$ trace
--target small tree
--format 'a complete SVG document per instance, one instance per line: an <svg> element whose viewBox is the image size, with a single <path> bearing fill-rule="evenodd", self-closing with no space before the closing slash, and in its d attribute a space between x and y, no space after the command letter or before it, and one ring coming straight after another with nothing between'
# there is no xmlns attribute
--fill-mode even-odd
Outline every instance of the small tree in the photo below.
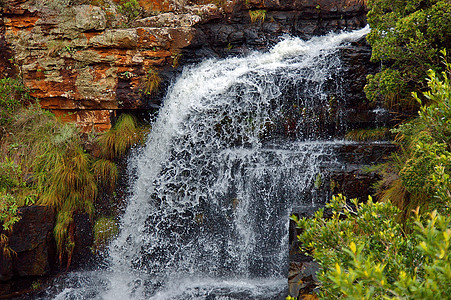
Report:
<svg viewBox="0 0 451 300"><path fill-rule="evenodd" d="M375 75L368 76L368 83L365 89L369 101L382 101L392 107L403 107L415 105L415 101L410 92L414 90L420 91L426 88L425 78L429 69L436 69L440 64L440 49L451 48L451 2L447 0L433 0L429 1L409 0L368 0L370 10L368 14L368 22L372 29L367 38L372 47L372 61L382 62L382 71Z"/></svg>

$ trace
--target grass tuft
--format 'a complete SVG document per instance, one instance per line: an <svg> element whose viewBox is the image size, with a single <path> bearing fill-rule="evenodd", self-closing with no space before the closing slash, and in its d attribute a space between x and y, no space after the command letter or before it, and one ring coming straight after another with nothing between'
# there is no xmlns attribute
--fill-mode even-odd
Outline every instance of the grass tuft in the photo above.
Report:
<svg viewBox="0 0 451 300"><path fill-rule="evenodd" d="M353 130L349 132L345 135L345 139L353 141L377 141L389 139L391 137L391 133L389 129L387 128L377 128L375 129L359 129Z"/></svg>
<svg viewBox="0 0 451 300"><path fill-rule="evenodd" d="M93 163L92 168L95 177L100 184L104 184L108 187L110 191L114 191L118 177L118 169L115 163L109 160L105 159L98 159Z"/></svg>
<svg viewBox="0 0 451 300"><path fill-rule="evenodd" d="M102 158L112 160L116 158L120 158L124 156L131 147L142 140L144 136L144 132L142 129L138 128L136 120L133 116L126 114L122 114L113 128L99 137L100 155Z"/></svg>
<svg viewBox="0 0 451 300"><path fill-rule="evenodd" d="M145 81L145 86L144 93L150 95L155 93L159 90L159 86L161 82L161 77L160 77L158 72L155 68L152 67L148 70Z"/></svg>
<svg viewBox="0 0 451 300"><path fill-rule="evenodd" d="M249 15L252 23L256 22L257 20L261 20L261 22L264 22L266 18L266 10L249 10Z"/></svg>

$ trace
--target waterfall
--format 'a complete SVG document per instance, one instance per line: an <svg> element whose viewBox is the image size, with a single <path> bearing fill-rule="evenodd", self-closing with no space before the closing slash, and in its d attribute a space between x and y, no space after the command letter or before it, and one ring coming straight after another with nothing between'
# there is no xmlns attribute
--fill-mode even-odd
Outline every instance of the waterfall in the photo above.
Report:
<svg viewBox="0 0 451 300"><path fill-rule="evenodd" d="M365 35L370 29L365 28L354 32L331 34L305 41L295 38L285 38L268 52L221 60L210 59L196 66L186 67L178 79L170 88L148 138L145 148L133 157L137 178L132 188L133 192L121 221L120 234L109 248L108 269L87 274L76 273L69 276L78 278L78 283L64 289L56 298L135 299L276 299L285 297L288 256L288 217L294 205L312 209L322 204L325 199L314 195L315 180L321 172L321 164L334 164L333 147L337 142L332 139L333 130L346 125L338 116L332 116L329 104L331 97L340 97L342 80L340 60L338 54L340 47Z"/></svg>

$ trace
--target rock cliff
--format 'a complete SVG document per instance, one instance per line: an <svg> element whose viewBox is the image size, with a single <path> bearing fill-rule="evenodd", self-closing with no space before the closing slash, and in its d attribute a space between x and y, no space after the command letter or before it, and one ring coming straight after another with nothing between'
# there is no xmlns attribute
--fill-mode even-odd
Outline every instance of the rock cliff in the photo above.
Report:
<svg viewBox="0 0 451 300"><path fill-rule="evenodd" d="M191 2L175 0L141 0L137 2L122 0L118 2L75 0L1 0L0 39L0 76L9 76L19 71L32 95L40 100L41 106L68 120L75 121L84 127L85 131L103 131L111 127L111 119L122 110L146 110L159 103L159 96L152 81L162 79L162 91L171 78L172 70L185 63L196 62L208 56L223 56L241 54L251 49L264 48L276 42L281 35L288 34L305 38L333 30L352 29L364 26L366 9L363 0L318 1L306 0L235 0L229 1L219 0L209 4L202 0Z"/></svg>

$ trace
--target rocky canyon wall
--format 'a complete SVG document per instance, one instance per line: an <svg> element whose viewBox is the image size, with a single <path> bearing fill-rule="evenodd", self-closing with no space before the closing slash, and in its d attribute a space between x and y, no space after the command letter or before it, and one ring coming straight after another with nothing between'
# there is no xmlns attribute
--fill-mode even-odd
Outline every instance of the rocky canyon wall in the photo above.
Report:
<svg viewBox="0 0 451 300"><path fill-rule="evenodd" d="M111 127L111 120L123 110L147 110L159 104L160 96L155 89L151 90L154 81L161 77L160 90L161 94L180 65L199 61L206 57L236 55L255 49L264 49L276 42L281 35L288 34L305 38L334 30L359 28L365 25L366 4L361 0L320 1L306 0L252 0L214 1L210 3L200 0L195 2L159 0L139 0L140 7L130 7L125 0L117 2L75 0L1 0L0 39L0 76L9 76L20 72L26 87L30 89L31 95L39 99L41 106L68 120L76 121L87 131L103 131Z"/></svg>

